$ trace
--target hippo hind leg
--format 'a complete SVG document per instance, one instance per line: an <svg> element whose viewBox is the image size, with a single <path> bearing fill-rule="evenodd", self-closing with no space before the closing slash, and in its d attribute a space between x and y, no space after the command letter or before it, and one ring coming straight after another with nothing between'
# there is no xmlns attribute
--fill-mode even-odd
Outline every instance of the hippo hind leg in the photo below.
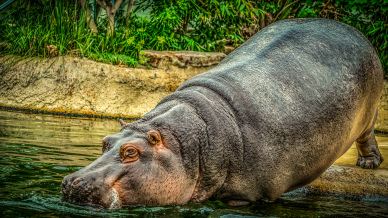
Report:
<svg viewBox="0 0 388 218"><path fill-rule="evenodd" d="M361 167L363 168L370 169L377 168L383 161L384 160L378 148L378 145L374 134L372 130L369 135L364 138L361 139L361 138L356 141L356 145L358 150L358 159L356 165Z"/></svg>
<svg viewBox="0 0 388 218"><path fill-rule="evenodd" d="M383 161L384 160L379 150L378 146L373 129L374 123L376 116L375 116L371 127L365 132L356 140L356 144L358 151L358 159L356 165L361 167L362 168L370 169L377 168Z"/></svg>

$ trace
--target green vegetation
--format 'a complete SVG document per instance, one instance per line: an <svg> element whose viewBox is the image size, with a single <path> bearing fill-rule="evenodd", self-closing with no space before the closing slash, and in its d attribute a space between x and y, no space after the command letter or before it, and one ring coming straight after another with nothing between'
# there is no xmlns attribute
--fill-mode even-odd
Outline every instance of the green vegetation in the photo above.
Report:
<svg viewBox="0 0 388 218"><path fill-rule="evenodd" d="M388 36L388 0L319 0L315 1L287 0L268 1L236 0L128 0L121 1L81 0L77 2L73 0L52 1L48 0L17 0L12 4L0 12L0 53L33 56L52 56L68 54L83 56L96 60L110 63L134 66L144 61L139 52L146 49L158 50L224 51L226 46L238 46L257 31L269 24L278 20L289 18L308 17L321 17L339 20L355 27L366 35L378 51L386 72L388 72L388 56L387 52Z"/></svg>

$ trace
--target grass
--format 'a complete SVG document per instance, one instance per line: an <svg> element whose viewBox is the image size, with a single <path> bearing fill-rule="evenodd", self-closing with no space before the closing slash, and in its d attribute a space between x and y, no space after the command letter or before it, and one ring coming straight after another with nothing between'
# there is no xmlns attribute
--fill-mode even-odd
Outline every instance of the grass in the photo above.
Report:
<svg viewBox="0 0 388 218"><path fill-rule="evenodd" d="M387 22L388 4L380 0L373 0L369 1L359 0L350 1L340 0L327 1L321 0L312 1L308 0L302 1L283 0L273 1L253 1L249 0L229 1L214 0L210 1L202 0L139 0L137 9L132 15L128 26L123 18L118 13L115 36L111 37L106 35L106 22L97 22L99 33L94 35L88 28L85 15L78 4L71 0L53 1L40 0L36 1L31 0L23 1L15 1L12 6L0 12L0 54L14 54L24 56L35 56L46 57L69 54L76 55L107 63L133 66L144 64L140 54L140 50L181 50L204 51L223 51L226 45L235 47L241 44L254 33L268 24L277 20L295 17L322 17L339 20L355 27L365 34L375 47L378 52L388 78L388 26Z"/></svg>
<svg viewBox="0 0 388 218"><path fill-rule="evenodd" d="M77 5L64 1L56 1L55 6L46 6L39 10L26 10L22 11L16 8L6 11L6 14L2 14L2 20L7 21L1 23L1 35L0 40L6 44L0 52L3 54L15 54L25 56L35 56L46 57L69 54L73 54L108 63L119 64L124 64L130 66L137 66L137 57L140 47L136 48L135 42L131 46L127 40L123 40L125 34L122 32L118 32L115 37L108 37L103 34L95 35L90 32L86 24L85 17L83 13Z"/></svg>

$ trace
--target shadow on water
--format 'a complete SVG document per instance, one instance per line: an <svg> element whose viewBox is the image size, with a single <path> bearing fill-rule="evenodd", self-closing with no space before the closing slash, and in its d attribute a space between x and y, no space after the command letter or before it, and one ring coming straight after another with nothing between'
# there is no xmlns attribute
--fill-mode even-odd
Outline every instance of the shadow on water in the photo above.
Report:
<svg viewBox="0 0 388 218"><path fill-rule="evenodd" d="M199 204L192 203L184 206L156 207L136 207L117 210L108 210L74 205L61 201L60 185L64 176L81 168L97 158L101 153L100 141L103 137L119 130L118 121L87 118L73 118L47 115L25 114L16 112L0 111L0 217L54 217L58 216L113 217L157 216L162 217L297 217L319 217L333 216L350 217L366 215L370 216L381 217L388 214L388 199L371 198L358 201L339 196L334 197L309 195L300 190L285 194L282 198L274 202L259 202L254 205L236 208L231 208L219 201L209 201ZM337 163L344 165L354 165L356 152L355 148L351 148ZM388 157L388 137L378 137L384 156ZM384 164L383 168L388 169L388 159Z"/></svg>

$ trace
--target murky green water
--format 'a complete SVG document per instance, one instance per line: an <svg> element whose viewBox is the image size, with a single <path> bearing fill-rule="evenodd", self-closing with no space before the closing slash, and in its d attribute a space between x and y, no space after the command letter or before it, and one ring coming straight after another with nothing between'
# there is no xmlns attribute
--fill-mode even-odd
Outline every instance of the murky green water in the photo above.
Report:
<svg viewBox="0 0 388 218"><path fill-rule="evenodd" d="M352 200L346 197L324 197L310 196L299 190L285 195L274 203L261 202L247 207L231 208L218 201L209 201L202 204L191 204L183 206L161 207L140 207L117 210L104 210L73 205L61 201L60 186L63 177L96 159L100 154L100 142L103 136L116 132L119 128L116 121L84 118L66 118L58 116L27 114L14 112L0 111L0 217L67 217L78 216L97 217L101 216L112 217L130 217L134 216L161 217L297 217L317 217L338 216L343 217L366 216L382 217L388 215L388 200L375 198L358 201ZM355 150L351 149L345 157L341 158L339 163L353 165L355 158ZM388 153L387 138L380 137L378 141L383 142L382 151L387 158ZM386 160L384 168L388 166Z"/></svg>

